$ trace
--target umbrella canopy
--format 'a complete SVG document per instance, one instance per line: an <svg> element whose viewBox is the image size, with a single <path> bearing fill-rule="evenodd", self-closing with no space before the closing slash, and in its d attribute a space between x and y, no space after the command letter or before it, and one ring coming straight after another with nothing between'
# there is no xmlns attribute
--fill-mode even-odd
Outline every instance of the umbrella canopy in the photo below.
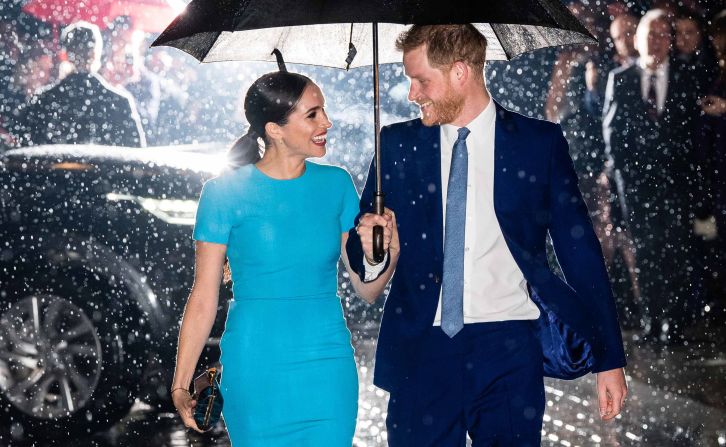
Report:
<svg viewBox="0 0 726 447"><path fill-rule="evenodd" d="M202 62L235 60L250 61L276 61L271 52L275 47L282 52L287 62L344 68L348 68L346 60L351 42L358 51L349 68L373 64L373 38L370 23L379 23L379 63L401 62L401 54L394 49L395 38L410 24L432 24L473 23L488 40L487 60L506 60L523 53L544 47L595 42L591 34L559 0L512 0L497 2L462 0L383 0L322 2L318 0L193 0L152 45L170 46L183 50Z"/></svg>
<svg viewBox="0 0 726 447"><path fill-rule="evenodd" d="M289 62L345 68L373 65L376 187L373 210L380 215L384 210L380 168L380 126L378 64L400 62L402 56L395 49L395 40L407 24L474 24L487 39L487 60L509 59L521 53L551 46L596 42L593 37L559 0L509 0L505 1L443 0L337 0L333 2L316 0L193 0L156 40L151 46L163 45L181 49L203 62L238 60L243 61L276 61L282 52ZM374 260L378 262L384 259L382 227L374 227Z"/></svg>
<svg viewBox="0 0 726 447"><path fill-rule="evenodd" d="M185 6L178 0L82 0L78 1L58 0L30 0L21 8L24 12L53 25L65 25L80 21L86 21L97 25L104 30L116 18L122 16L130 17L134 27L147 32L161 32Z"/></svg>

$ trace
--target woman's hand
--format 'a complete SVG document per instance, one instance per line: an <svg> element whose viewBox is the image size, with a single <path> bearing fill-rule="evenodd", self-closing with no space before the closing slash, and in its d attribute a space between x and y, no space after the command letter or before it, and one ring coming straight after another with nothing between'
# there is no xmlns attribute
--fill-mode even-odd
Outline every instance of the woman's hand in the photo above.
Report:
<svg viewBox="0 0 726 447"><path fill-rule="evenodd" d="M200 433L203 433L198 427L193 417L193 410L196 405L196 402L185 388L175 388L172 394L173 403L185 426L194 430Z"/></svg>

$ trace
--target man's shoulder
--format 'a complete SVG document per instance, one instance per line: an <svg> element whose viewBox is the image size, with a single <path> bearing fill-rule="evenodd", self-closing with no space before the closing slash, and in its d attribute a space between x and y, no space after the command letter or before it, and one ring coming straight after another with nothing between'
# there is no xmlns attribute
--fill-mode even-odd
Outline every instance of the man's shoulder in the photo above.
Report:
<svg viewBox="0 0 726 447"><path fill-rule="evenodd" d="M103 90L103 96L108 99L121 100L125 100L129 102L133 102L133 98L131 94L128 90L123 87L110 84L108 81L98 74L94 74L92 78L94 83L98 84L98 88Z"/></svg>
<svg viewBox="0 0 726 447"><path fill-rule="evenodd" d="M516 129L520 131L526 131L529 133L533 132L541 134L545 134L555 132L562 133L560 125L543 119L527 116L515 111L510 110L498 104L497 105L497 125L510 130Z"/></svg>
<svg viewBox="0 0 726 447"><path fill-rule="evenodd" d="M422 122L420 118L416 118L410 120L398 122L383 126L382 131L391 134L417 132L421 129L425 127Z"/></svg>

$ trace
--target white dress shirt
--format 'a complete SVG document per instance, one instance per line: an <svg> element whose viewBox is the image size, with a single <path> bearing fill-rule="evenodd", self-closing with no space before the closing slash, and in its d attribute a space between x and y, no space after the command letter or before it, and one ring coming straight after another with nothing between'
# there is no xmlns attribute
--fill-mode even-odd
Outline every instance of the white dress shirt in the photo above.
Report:
<svg viewBox="0 0 726 447"><path fill-rule="evenodd" d="M529 296L526 281L507 246L494 210L495 129L496 109L492 99L479 115L466 126L471 132L466 140L468 153L468 170L464 262L464 295L463 299L464 323L537 319L541 313ZM446 201L453 146L458 136L458 128L452 125L441 125L441 175L443 215L446 215ZM433 325L440 325L441 315L441 294Z"/></svg>
<svg viewBox="0 0 726 447"><path fill-rule="evenodd" d="M662 114L664 109L668 88L669 62L665 62L653 71L645 67L643 59L638 59L638 65L640 69L641 79L641 92L643 101L647 101L650 88L651 76L655 75L656 79L656 99L658 116Z"/></svg>
<svg viewBox="0 0 726 447"><path fill-rule="evenodd" d="M464 323L537 319L541 313L529 296L526 281L507 246L494 210L494 141L496 110L492 99L487 107L466 127L471 131L466 141L468 154L468 180L465 237L464 270L464 295L463 299ZM445 223L446 199L453 146L458 136L458 128L452 125L442 125L440 130L441 152L441 171L443 222ZM383 269L385 262L371 266L364 257L366 281L376 278ZM439 326L441 318L441 291L433 325Z"/></svg>

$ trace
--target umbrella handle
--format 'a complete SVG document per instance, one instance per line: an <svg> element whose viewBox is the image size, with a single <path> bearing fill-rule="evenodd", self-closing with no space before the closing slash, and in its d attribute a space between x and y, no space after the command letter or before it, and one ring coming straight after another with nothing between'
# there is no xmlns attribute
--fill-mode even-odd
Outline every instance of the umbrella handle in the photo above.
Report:
<svg viewBox="0 0 726 447"><path fill-rule="evenodd" d="M385 257L383 234L384 230L382 226L378 225L373 227L373 260L375 263L379 263L383 261ZM383 193L377 192L374 198L374 209L376 214L383 215L384 211L384 197Z"/></svg>

